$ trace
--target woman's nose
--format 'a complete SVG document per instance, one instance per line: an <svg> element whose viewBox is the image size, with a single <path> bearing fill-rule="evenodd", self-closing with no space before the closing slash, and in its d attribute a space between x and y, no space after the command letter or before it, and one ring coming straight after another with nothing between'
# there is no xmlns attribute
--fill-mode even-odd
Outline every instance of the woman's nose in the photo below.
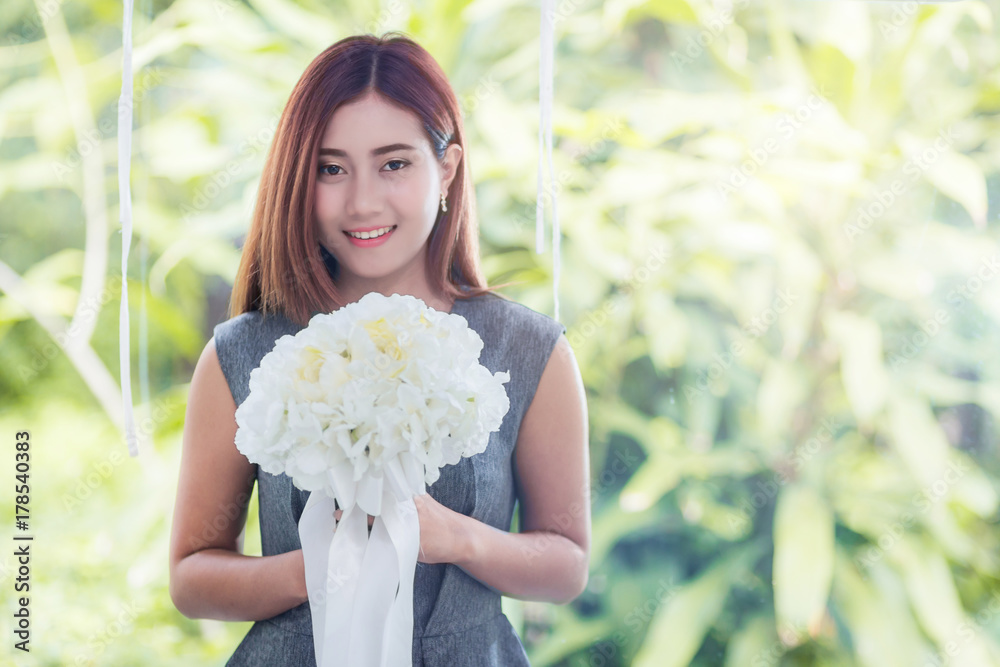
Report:
<svg viewBox="0 0 1000 667"><path fill-rule="evenodd" d="M379 188L379 183L377 179L359 169L360 174L354 177L354 181L351 185L345 208L349 215L360 218L370 217L380 212L382 194Z"/></svg>

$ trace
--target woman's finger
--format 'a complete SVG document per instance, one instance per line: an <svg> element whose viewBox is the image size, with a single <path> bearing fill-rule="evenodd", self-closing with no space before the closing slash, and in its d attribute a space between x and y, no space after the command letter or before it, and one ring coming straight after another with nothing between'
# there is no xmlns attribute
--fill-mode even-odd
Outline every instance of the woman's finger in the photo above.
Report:
<svg viewBox="0 0 1000 667"><path fill-rule="evenodd" d="M334 515L336 520L339 522L341 518L343 511L341 510L335 510ZM374 516L368 514L368 525L372 527L374 520Z"/></svg>

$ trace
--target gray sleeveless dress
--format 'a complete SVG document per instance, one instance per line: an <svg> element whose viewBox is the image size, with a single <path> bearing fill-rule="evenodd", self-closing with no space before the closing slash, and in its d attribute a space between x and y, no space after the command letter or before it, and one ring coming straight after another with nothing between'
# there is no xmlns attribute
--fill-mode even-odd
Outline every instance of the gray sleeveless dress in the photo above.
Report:
<svg viewBox="0 0 1000 667"><path fill-rule="evenodd" d="M511 378L505 385L511 405L499 431L492 433L486 451L442 468L440 477L427 491L440 504L504 531L509 531L515 500L513 455L521 421L534 396L540 376L560 334L567 332L563 324L524 305L490 294L456 300L452 312L463 316L485 342L479 362L492 372L509 371ZM451 563L417 564L414 583L413 667L531 667L519 637L501 609L501 594ZM281 315L264 316L254 310L222 322L213 329L219 362L237 406L247 398L249 375L282 334L294 334L302 328ZM269 619L255 622L225 667L315 667L310 608L307 602ZM256 469L262 550L265 556L301 549L297 524L310 493L296 488L286 474L274 475Z"/></svg>

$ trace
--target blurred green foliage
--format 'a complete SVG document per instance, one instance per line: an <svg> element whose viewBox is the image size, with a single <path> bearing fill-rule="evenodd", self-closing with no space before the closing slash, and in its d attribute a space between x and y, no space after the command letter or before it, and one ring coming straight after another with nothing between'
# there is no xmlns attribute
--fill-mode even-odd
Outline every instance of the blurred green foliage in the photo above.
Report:
<svg viewBox="0 0 1000 667"><path fill-rule="evenodd" d="M535 664L573 666L1000 665L997 415L1000 408L997 212L1000 112L1000 9L995 2L910 3L666 0L569 1L558 4L553 158L562 240L561 312L587 385L591 419L593 541L590 586L566 607L504 599ZM463 103L488 277L523 282L510 296L551 314L551 255L533 253L537 135L538 7L503 1L394 3L264 0L141 2L135 20L134 243L128 266L137 416L151 446L131 460L119 433L118 361L117 98L121 89L121 4L5 3L0 11L0 137L0 433L33 432L33 650L16 665L222 665L250 624L185 619L168 599L167 550L187 389L195 359L225 310L263 159L284 101L304 67L325 47L347 34L402 29L428 48L444 67ZM6 548L0 566L5 604L16 571ZM244 551L260 554L254 497ZM13 507L12 485L3 483L0 503Z"/></svg>

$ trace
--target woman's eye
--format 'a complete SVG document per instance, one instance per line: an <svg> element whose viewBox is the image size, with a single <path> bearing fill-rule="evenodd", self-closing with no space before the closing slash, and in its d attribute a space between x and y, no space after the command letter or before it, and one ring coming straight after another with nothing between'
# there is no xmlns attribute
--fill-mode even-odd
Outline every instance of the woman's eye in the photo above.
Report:
<svg viewBox="0 0 1000 667"><path fill-rule="evenodd" d="M334 169L343 169L338 165L323 165L318 168L321 175L327 175L331 176L340 175L340 172L334 173L327 170ZM386 166L397 164L400 166L394 169L390 167L389 171L399 171L409 165L405 160L392 160L386 163Z"/></svg>

